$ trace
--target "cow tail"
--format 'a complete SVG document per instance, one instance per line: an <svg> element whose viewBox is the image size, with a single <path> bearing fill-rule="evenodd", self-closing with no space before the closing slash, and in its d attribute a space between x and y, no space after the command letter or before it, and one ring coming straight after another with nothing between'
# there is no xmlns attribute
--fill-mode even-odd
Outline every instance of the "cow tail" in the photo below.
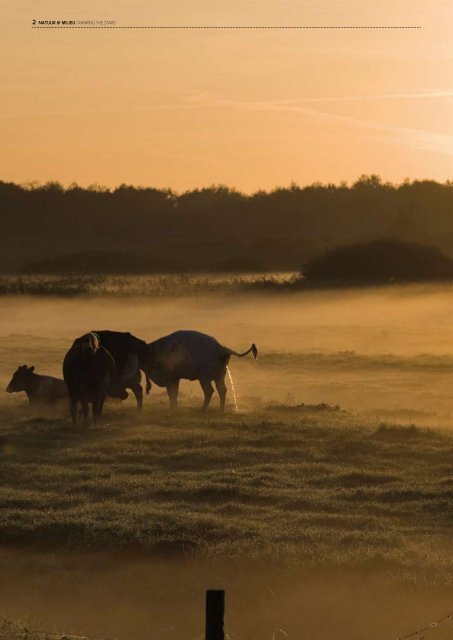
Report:
<svg viewBox="0 0 453 640"><path fill-rule="evenodd" d="M151 382L147 372L145 371L144 371L146 382L146 395L150 395L151 385L152 387Z"/></svg>
<svg viewBox="0 0 453 640"><path fill-rule="evenodd" d="M243 357L247 355L251 352L253 356L254 360L256 360L258 355L258 351L256 346L254 342L250 348L246 351L242 353L239 353L235 351L229 349L229 353L238 357Z"/></svg>

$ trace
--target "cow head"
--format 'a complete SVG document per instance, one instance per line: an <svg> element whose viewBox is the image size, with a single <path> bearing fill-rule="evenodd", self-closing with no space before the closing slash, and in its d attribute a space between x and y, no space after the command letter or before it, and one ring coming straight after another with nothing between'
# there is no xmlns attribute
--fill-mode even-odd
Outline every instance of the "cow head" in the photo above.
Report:
<svg viewBox="0 0 453 640"><path fill-rule="evenodd" d="M28 367L27 365L23 365L18 367L6 389L7 392L10 393L18 392L27 390L35 367L34 366Z"/></svg>

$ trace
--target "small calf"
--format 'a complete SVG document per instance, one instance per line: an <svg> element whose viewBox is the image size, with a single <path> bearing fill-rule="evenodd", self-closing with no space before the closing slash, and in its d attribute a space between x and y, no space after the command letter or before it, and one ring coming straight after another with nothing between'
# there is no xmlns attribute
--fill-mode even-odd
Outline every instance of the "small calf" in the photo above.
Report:
<svg viewBox="0 0 453 640"><path fill-rule="evenodd" d="M23 391L27 394L30 406L41 405L54 405L68 400L68 393L66 383L62 380L49 376L41 375L34 373L35 366L28 367L25 365L18 367L6 389L7 393L13 393Z"/></svg>

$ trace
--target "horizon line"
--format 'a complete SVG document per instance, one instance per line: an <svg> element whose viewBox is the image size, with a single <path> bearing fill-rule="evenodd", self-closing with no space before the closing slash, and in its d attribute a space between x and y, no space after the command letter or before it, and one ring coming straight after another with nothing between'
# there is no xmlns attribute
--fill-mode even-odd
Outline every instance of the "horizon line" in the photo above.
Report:
<svg viewBox="0 0 453 640"><path fill-rule="evenodd" d="M243 190L222 182L215 182L201 186L196 186L181 190L168 186L156 186L123 182L110 186L94 182L84 185L74 181L66 184L59 181L50 179L44 182L39 180L28 180L17 182L13 180L5 180L0 178L0 185L10 184L28 191L53 186L60 188L64 191L69 191L76 188L88 191L108 192L112 193L122 188L129 188L139 190L152 190L172 193L177 196L187 193L208 190L226 190L239 195L252 196L261 193L270 193L281 190L303 190L311 188L322 188L351 189L360 184L373 183L378 187L398 188L415 184L427 182L449 187L453 187L453 178L442 181L431 178L411 178L407 177L400 181L393 182L382 178L379 174L362 174L353 181L340 180L324 182L320 180L302 184L294 180L285 185L276 185L272 187L255 189L250 191Z"/></svg>

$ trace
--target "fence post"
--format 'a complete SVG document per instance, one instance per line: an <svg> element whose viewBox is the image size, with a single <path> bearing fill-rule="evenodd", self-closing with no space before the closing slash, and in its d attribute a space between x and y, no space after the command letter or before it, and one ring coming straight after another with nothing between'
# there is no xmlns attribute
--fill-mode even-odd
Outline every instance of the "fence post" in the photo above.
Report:
<svg viewBox="0 0 453 640"><path fill-rule="evenodd" d="M224 640L224 618L225 598L225 594L224 590L208 590L206 593L206 629L205 640Z"/></svg>

